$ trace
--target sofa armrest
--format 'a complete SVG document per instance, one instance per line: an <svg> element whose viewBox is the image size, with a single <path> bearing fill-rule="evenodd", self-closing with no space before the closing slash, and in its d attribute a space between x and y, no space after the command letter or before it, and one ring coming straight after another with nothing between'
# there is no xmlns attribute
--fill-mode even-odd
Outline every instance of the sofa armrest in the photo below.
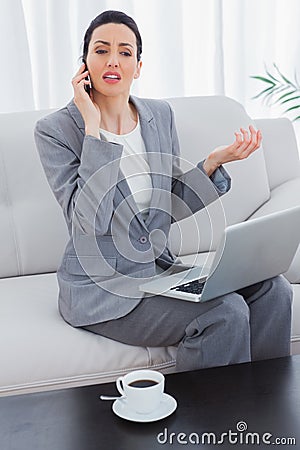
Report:
<svg viewBox="0 0 300 450"><path fill-rule="evenodd" d="M259 217L278 211L290 208L297 206L300 206L300 176L297 177L282 184L271 191L271 195L269 200L256 211L250 218L254 218ZM288 280L292 283L300 283L300 246L299 246L291 265L287 272L284 274ZM289 238L285 236L283 229L283 238Z"/></svg>
<svg viewBox="0 0 300 450"><path fill-rule="evenodd" d="M256 119L255 122L257 126L262 132L263 138L262 142L269 182L270 190L291 179L300 176L300 164L296 138L293 126L290 120L286 118L273 118L271 119Z"/></svg>

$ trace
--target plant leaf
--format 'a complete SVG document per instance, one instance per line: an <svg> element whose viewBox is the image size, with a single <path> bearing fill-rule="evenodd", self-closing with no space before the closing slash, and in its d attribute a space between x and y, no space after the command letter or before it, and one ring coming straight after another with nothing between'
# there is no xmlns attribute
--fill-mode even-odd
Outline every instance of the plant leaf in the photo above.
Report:
<svg viewBox="0 0 300 450"><path fill-rule="evenodd" d="M276 103L280 102L281 103L280 101L284 98L295 93L297 90L293 89L295 90L286 93L282 95L277 99L275 103Z"/></svg>
<svg viewBox="0 0 300 450"><path fill-rule="evenodd" d="M283 80L287 83L295 88L297 87L281 73L278 67L274 62L273 64L274 66Z"/></svg>
<svg viewBox="0 0 300 450"><path fill-rule="evenodd" d="M266 98L266 104L269 106L274 105L276 102L276 95L277 95L282 92L289 88L288 86L284 86L280 85L280 86L275 87L272 92L271 94L271 92L267 94L268 99ZM267 100L269 99L269 101ZM272 100L274 101L271 101Z"/></svg>
<svg viewBox="0 0 300 450"><path fill-rule="evenodd" d="M289 86L284 85L280 85L276 87L273 90L273 95L277 95L281 92L285 91L285 90L289 89Z"/></svg>
<svg viewBox="0 0 300 450"><path fill-rule="evenodd" d="M272 75L267 69L266 64L265 66L265 71L268 76L272 79L277 82L279 82L279 80Z"/></svg>
<svg viewBox="0 0 300 450"><path fill-rule="evenodd" d="M295 105L297 106L292 106L294 107L289 108L285 111L284 112L286 113L295 109L296 109L300 108L300 105Z"/></svg>
<svg viewBox="0 0 300 450"><path fill-rule="evenodd" d="M259 98L259 97L268 91L273 90L274 87L272 86L270 87L269 87L265 89L255 96L251 98L254 99ZM271 91L269 94L266 95L272 95Z"/></svg>
<svg viewBox="0 0 300 450"><path fill-rule="evenodd" d="M293 100L300 99L300 96L294 96L296 97L292 97L283 101L284 102L281 102L282 105L288 102Z"/></svg>
<svg viewBox="0 0 300 450"><path fill-rule="evenodd" d="M267 84L267 87L260 92L255 96L251 99L256 99L261 97L262 103L271 106L277 104L283 105L289 102L296 101L300 99L300 89L300 85L298 80L296 70L293 78L294 80L293 82L285 76L280 70L276 63L273 62L273 66L276 72L274 76L270 71L269 72L265 64L265 70L266 76L259 75L249 77L257 80ZM288 113L299 108L300 108L300 103L299 100L295 106L295 104L282 113ZM293 121L299 120L300 116L297 116Z"/></svg>
<svg viewBox="0 0 300 450"><path fill-rule="evenodd" d="M249 77L255 79L271 84L275 86L275 83L272 81L264 77L260 76L251 76Z"/></svg>

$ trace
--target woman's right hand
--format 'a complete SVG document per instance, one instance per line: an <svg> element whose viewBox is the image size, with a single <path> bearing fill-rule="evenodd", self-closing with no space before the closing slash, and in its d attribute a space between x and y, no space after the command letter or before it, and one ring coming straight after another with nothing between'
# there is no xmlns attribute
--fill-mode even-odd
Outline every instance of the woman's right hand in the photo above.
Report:
<svg viewBox="0 0 300 450"><path fill-rule="evenodd" d="M90 83L86 78L88 75L88 71L84 69L86 69L86 65L83 63L77 72L72 80L72 84L74 91L74 102L81 114L83 118L85 125L85 133L93 136L99 138L99 131L101 120L101 112L99 107L93 100L93 93L91 88L90 92L90 96L86 91L84 87Z"/></svg>

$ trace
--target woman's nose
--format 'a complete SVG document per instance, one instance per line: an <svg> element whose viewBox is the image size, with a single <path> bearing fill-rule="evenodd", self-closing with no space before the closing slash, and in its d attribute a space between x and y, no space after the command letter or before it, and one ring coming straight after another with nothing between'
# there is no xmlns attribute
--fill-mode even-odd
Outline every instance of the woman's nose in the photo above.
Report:
<svg viewBox="0 0 300 450"><path fill-rule="evenodd" d="M119 63L117 55L111 54L107 62L107 66L110 67L118 67L119 65Z"/></svg>

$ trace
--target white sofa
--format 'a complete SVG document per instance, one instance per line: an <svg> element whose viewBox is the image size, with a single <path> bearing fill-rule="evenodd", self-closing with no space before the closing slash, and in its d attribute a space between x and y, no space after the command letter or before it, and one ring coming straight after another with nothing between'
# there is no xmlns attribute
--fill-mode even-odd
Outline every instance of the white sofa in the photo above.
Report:
<svg viewBox="0 0 300 450"><path fill-rule="evenodd" d="M176 347L160 348L130 347L67 325L60 316L57 309L57 299L58 291L55 272L58 266L67 238L67 231L61 211L47 183L33 140L33 130L36 120L50 111L36 111L0 115L0 340L0 395L22 393L109 381L134 368L151 367L165 372L173 371L176 357ZM232 189L222 200L222 208L218 201L206 211L199 212L195 216L173 225L170 238L172 248L182 256L183 261L190 262L196 259L201 263L206 260L208 249L212 255L224 223L235 223L300 204L300 171L299 158L293 127L287 119L256 120L255 125L263 130L263 148L247 160L226 165L232 177ZM240 104L233 100L222 96L168 99L175 111L178 132L186 167L205 157L210 150L220 145L232 142L236 130L253 122ZM300 252L299 249L286 276L293 285L294 292L292 353L300 353ZM282 229L282 239L288 238ZM210 217L215 223L210 227ZM200 240L196 238L199 229Z"/></svg>

